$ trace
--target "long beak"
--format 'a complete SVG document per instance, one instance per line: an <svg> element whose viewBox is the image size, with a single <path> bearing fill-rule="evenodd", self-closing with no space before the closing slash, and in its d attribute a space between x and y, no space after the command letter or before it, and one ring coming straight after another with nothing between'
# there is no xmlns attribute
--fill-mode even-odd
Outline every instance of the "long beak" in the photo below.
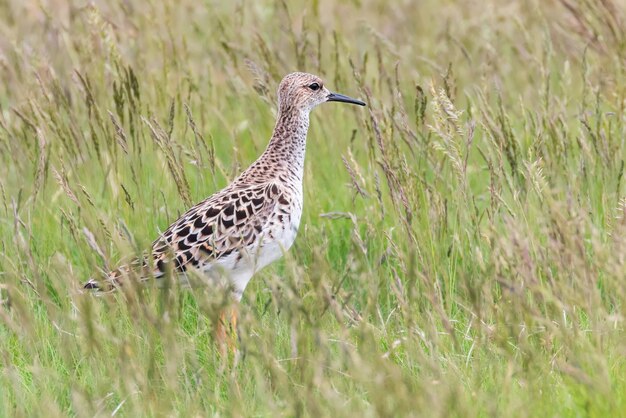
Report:
<svg viewBox="0 0 626 418"><path fill-rule="evenodd" d="M327 97L327 101L329 102L333 101L338 102L349 103L364 106L366 105L366 103L362 101L340 94L336 93L330 93Z"/></svg>

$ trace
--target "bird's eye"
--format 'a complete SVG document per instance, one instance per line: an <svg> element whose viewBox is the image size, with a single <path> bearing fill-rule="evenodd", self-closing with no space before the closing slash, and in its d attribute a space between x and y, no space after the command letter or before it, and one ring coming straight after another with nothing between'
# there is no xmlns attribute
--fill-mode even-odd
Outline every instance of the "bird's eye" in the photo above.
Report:
<svg viewBox="0 0 626 418"><path fill-rule="evenodd" d="M308 86L311 90L316 91L320 89L320 85L317 83L313 83Z"/></svg>

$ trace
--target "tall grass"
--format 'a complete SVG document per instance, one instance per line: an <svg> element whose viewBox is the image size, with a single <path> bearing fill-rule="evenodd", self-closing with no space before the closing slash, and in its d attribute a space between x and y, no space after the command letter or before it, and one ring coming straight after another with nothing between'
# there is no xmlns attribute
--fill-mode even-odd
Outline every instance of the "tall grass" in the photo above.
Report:
<svg viewBox="0 0 626 418"><path fill-rule="evenodd" d="M626 5L620 0L502 2L382 1L198 2L60 1L5 0L0 7L0 415L5 416L477 416L601 416L626 410L624 303L626 299L626 188L624 174L626 126ZM295 246L284 259L255 277L242 300L238 355L221 358L212 337L218 311L228 300L211 289L133 289L103 298L81 292L81 281L143 251L185 208L227 184L264 149L274 123L276 86L283 75L296 69L320 74L331 89L367 100L366 109L327 104L314 111L309 136L303 221Z"/></svg>

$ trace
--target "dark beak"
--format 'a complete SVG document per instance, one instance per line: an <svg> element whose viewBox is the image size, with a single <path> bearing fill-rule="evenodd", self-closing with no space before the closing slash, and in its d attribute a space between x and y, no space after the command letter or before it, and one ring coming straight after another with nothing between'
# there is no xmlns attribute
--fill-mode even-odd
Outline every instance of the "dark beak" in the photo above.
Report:
<svg viewBox="0 0 626 418"><path fill-rule="evenodd" d="M349 103L364 106L367 104L365 102L355 99L349 97L341 94L335 93L330 93L327 97L327 101L329 102L333 101L338 102Z"/></svg>

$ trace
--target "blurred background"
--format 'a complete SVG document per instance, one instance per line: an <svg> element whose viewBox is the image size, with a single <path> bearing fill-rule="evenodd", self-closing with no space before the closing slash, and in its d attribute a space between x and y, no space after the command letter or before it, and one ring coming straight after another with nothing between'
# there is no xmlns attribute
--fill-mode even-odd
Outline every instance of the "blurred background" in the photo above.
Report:
<svg viewBox="0 0 626 418"><path fill-rule="evenodd" d="M623 182L626 126L626 5L623 0L473 1L189 1L103 1L3 0L0 7L0 416L178 415L183 416L602 416L626 408L624 305L625 300L626 188ZM275 122L277 82L292 70L320 74L329 89L365 100L368 108L324 105L312 112L305 176L305 208L298 240L285 259L254 277L242 302L239 351L225 360L215 349L212 333L223 297L205 289L159 291L150 289L102 297L81 293L83 280L143 251L186 208L224 186L264 150Z"/></svg>

